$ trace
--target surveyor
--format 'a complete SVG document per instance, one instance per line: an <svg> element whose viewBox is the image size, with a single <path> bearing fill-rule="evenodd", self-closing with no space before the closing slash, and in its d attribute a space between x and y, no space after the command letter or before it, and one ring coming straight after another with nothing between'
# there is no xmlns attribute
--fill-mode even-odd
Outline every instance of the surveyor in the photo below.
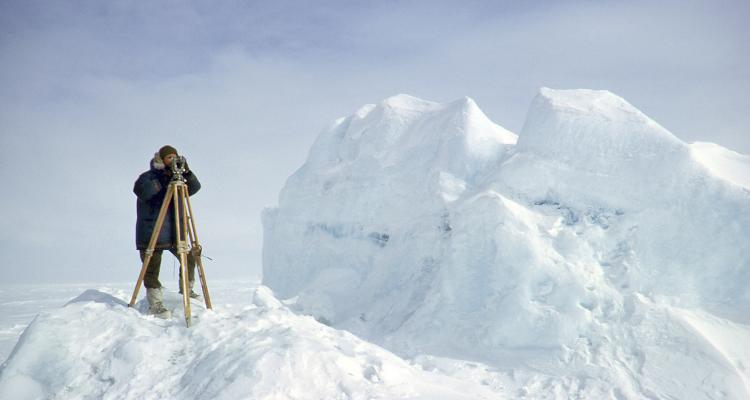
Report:
<svg viewBox="0 0 750 400"><path fill-rule="evenodd" d="M142 264L146 256L146 252L169 184L172 178L172 164L178 156L177 150L169 145L164 145L154 156L150 163L150 169L139 176L134 185L133 190L137 198L136 246L140 253ZM164 307L162 286L159 279L162 252L166 249L179 259L176 249L176 227L174 207L175 203L171 202L157 239L153 254L148 264L144 279L149 307L149 312L158 317L167 319L171 317L171 313ZM188 188L188 193L191 197L202 187L196 176L187 166L186 161L183 174ZM190 297L195 298L199 297L193 290L195 279L195 259L193 253L187 252L187 266L189 282ZM180 269L180 282L182 282L182 269ZM180 284L180 294L183 286Z"/></svg>

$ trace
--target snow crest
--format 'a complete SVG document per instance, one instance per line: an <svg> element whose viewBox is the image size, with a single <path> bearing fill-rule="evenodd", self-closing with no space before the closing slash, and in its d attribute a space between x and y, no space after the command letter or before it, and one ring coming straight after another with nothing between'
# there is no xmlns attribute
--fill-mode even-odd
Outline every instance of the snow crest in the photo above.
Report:
<svg viewBox="0 0 750 400"><path fill-rule="evenodd" d="M748 345L726 342L748 338L750 301L750 193L744 185L746 172L728 174L696 155L695 147L686 144L623 99L607 91L542 89L533 102L519 137L490 121L470 98L440 105L401 94L338 120L320 134L304 165L287 180L277 207L264 210L264 283L284 298L294 298L294 308L334 327L344 328L407 357L426 354L480 361L504 371L535 371L560 398L710 398L718 393L734 399L750 397ZM727 160L748 170L747 156L731 156Z"/></svg>

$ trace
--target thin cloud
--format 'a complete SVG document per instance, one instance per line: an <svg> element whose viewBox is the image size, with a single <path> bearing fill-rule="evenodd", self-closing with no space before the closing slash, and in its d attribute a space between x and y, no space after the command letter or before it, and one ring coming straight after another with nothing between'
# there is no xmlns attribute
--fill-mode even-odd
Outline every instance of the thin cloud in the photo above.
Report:
<svg viewBox="0 0 750 400"><path fill-rule="evenodd" d="M432 100L449 101L467 95L473 97L492 119L511 130L520 131L528 104L540 86L605 88L623 96L683 139L712 141L750 154L750 139L746 135L749 81L748 72L747 4L743 3L522 2L380 2L364 5L351 2L187 2L178 7L139 2L23 2L0 4L0 146L0 177L5 189L0 201L0 247L7 261L0 271L12 281L131 280L140 265L134 246L135 201L131 185L157 147L169 142L187 155L205 187L193 200L206 253L215 258L208 277L259 275L262 237L259 214L262 207L274 204L286 178L301 165L318 131L332 119L396 93L408 93Z"/></svg>

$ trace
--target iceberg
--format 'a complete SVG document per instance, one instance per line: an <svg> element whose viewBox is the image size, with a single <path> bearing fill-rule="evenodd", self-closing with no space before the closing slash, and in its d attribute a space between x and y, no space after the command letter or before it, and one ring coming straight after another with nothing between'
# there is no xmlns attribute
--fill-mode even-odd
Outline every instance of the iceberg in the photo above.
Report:
<svg viewBox="0 0 750 400"><path fill-rule="evenodd" d="M712 162L704 145L687 144L613 92L592 90L554 90L543 87L532 103L519 136L490 121L471 98L444 104L398 95L339 119L320 133L305 162L287 181L280 194L278 206L264 210L263 282L282 298L294 300L293 308L333 327L345 329L405 357L429 355L476 361L507 371L534 371L570 397L585 387L589 396L620 398L710 398L714 392L738 399L750 396L748 346L750 298L750 199L747 156L720 149L724 162Z"/></svg>

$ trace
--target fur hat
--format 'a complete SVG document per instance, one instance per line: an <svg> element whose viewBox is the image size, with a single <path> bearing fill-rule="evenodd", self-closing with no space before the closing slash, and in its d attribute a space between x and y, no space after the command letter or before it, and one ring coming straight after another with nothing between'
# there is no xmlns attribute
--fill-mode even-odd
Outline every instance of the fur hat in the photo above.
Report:
<svg viewBox="0 0 750 400"><path fill-rule="evenodd" d="M161 147L159 151L159 157L163 160L167 155L171 154L178 155L178 154L177 150L173 147L169 145L164 145L166 146Z"/></svg>

